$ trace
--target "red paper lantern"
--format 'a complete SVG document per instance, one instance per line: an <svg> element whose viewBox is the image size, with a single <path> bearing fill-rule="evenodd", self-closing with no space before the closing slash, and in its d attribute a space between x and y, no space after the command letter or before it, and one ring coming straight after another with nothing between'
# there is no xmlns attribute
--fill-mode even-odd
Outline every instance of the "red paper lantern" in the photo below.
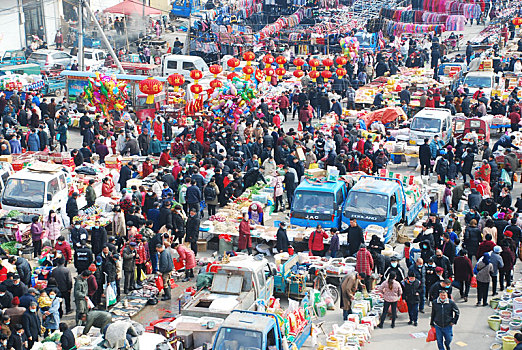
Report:
<svg viewBox="0 0 522 350"><path fill-rule="evenodd" d="M265 64L270 65L275 61L275 58L270 54L268 54L264 56L263 59L262 59Z"/></svg>
<svg viewBox="0 0 522 350"><path fill-rule="evenodd" d="M304 60L300 58L297 58L293 60L293 64L297 67L301 67L303 66L305 62Z"/></svg>
<svg viewBox="0 0 522 350"><path fill-rule="evenodd" d="M275 73L275 70L272 68L268 66L269 67L267 67L263 70L266 76L266 80L269 81L271 80L271 75L272 77Z"/></svg>
<svg viewBox="0 0 522 350"><path fill-rule="evenodd" d="M228 66L233 69L239 66L240 64L240 60L236 58L232 58L228 60L227 63Z"/></svg>
<svg viewBox="0 0 522 350"><path fill-rule="evenodd" d="M199 84L193 84L190 88L191 92L195 95L194 98L197 99L199 94L203 91L203 87Z"/></svg>
<svg viewBox="0 0 522 350"><path fill-rule="evenodd" d="M228 81L229 80L233 80L234 78L239 77L239 74L238 74L234 72L231 72L233 73L229 73L227 76Z"/></svg>
<svg viewBox="0 0 522 350"><path fill-rule="evenodd" d="M522 18L518 17L515 17L512 21L512 22L515 26L519 26L522 25Z"/></svg>
<svg viewBox="0 0 522 350"><path fill-rule="evenodd" d="M327 70L321 72L321 76L325 79L325 81L332 77L332 72Z"/></svg>
<svg viewBox="0 0 522 350"><path fill-rule="evenodd" d="M313 70L308 73L308 74L311 79L315 82L316 80L320 75L319 71Z"/></svg>
<svg viewBox="0 0 522 350"><path fill-rule="evenodd" d="M221 65L220 65L214 64L216 65L212 65L209 67L209 71L216 76L217 75L221 73L223 69Z"/></svg>
<svg viewBox="0 0 522 350"><path fill-rule="evenodd" d="M253 52L249 51L243 54L243 59L246 61L251 61L255 60L255 54Z"/></svg>
<svg viewBox="0 0 522 350"><path fill-rule="evenodd" d="M154 95L157 94L163 90L163 83L151 77L149 77L139 82L139 90L143 93L147 95L146 104L150 104L154 103Z"/></svg>
<svg viewBox="0 0 522 350"><path fill-rule="evenodd" d="M346 69L342 68L338 68L336 71L336 75L340 78L345 75L347 74L347 73Z"/></svg>
<svg viewBox="0 0 522 350"><path fill-rule="evenodd" d="M246 66L242 68L243 73L248 76L253 74L254 72L254 68L251 66Z"/></svg>
<svg viewBox="0 0 522 350"><path fill-rule="evenodd" d="M293 73L293 74L297 79L298 77L298 79L303 77L305 73L302 70L298 69L299 70L295 70Z"/></svg>
<svg viewBox="0 0 522 350"><path fill-rule="evenodd" d="M223 87L223 84L220 80L216 79L215 79L210 82L210 85L213 90L214 89Z"/></svg>
<svg viewBox="0 0 522 350"><path fill-rule="evenodd" d="M400 92L402 89L403 88L399 85L397 85L395 89L396 92Z"/></svg>
<svg viewBox="0 0 522 350"><path fill-rule="evenodd" d="M286 70L283 68L280 67L275 70L276 76L277 74L280 78L280 79L286 74Z"/></svg>
<svg viewBox="0 0 522 350"><path fill-rule="evenodd" d="M346 57L344 56L340 56L336 58L336 63L340 66L344 66L347 62L348 61Z"/></svg>
<svg viewBox="0 0 522 350"><path fill-rule="evenodd" d="M173 86L178 87L184 84L185 80L185 79L183 75L178 73L174 73L174 74L169 75L168 79L168 83Z"/></svg>
<svg viewBox="0 0 522 350"><path fill-rule="evenodd" d="M324 58L322 62L325 67L329 67L333 66L334 63L332 59L328 58L325 59Z"/></svg>
<svg viewBox="0 0 522 350"><path fill-rule="evenodd" d="M190 77L196 81L202 78L203 77L203 73L199 70L195 69L190 72Z"/></svg>
<svg viewBox="0 0 522 350"><path fill-rule="evenodd" d="M309 62L310 67L315 68L319 66L320 65L320 61L317 59L311 59Z"/></svg>
<svg viewBox="0 0 522 350"><path fill-rule="evenodd" d="M276 63L280 65L284 65L287 61L285 57L281 56L278 56L276 59Z"/></svg>

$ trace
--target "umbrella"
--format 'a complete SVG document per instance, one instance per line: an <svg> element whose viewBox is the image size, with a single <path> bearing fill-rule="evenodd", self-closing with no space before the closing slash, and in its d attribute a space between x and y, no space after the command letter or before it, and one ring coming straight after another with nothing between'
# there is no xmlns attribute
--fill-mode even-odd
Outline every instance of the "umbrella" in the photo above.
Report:
<svg viewBox="0 0 522 350"><path fill-rule="evenodd" d="M144 4L140 2L137 2L133 0L126 0L111 7L104 9L103 12L109 13L113 13L127 15L143 15L141 14L150 15L158 15L162 14L162 11L148 6L144 6Z"/></svg>

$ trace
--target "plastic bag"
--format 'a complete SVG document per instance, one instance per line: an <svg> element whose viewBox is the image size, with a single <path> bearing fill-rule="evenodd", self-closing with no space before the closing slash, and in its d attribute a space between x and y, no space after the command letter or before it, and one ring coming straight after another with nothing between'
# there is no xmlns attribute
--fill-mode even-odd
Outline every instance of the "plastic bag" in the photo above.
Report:
<svg viewBox="0 0 522 350"><path fill-rule="evenodd" d="M431 342L436 341L436 329L433 327L432 326L430 330L429 330L427 338L426 337L426 342Z"/></svg>
<svg viewBox="0 0 522 350"><path fill-rule="evenodd" d="M408 307L406 301L405 301L401 298L397 303L397 307L399 311L399 312L404 313L408 312Z"/></svg>
<svg viewBox="0 0 522 350"><path fill-rule="evenodd" d="M94 304L90 299L90 298L87 297L87 305L88 309L94 309L95 305Z"/></svg>
<svg viewBox="0 0 522 350"><path fill-rule="evenodd" d="M327 290L325 290L322 294L323 299L326 304L327 308L327 310L333 310L335 309L335 305L333 297L329 291Z"/></svg>
<svg viewBox="0 0 522 350"><path fill-rule="evenodd" d="M157 276L155 282L157 289L158 287L158 289L160 293L163 289L164 288L163 279L161 276Z"/></svg>
<svg viewBox="0 0 522 350"><path fill-rule="evenodd" d="M471 280L471 288L477 288L477 281L475 276L473 276Z"/></svg>
<svg viewBox="0 0 522 350"><path fill-rule="evenodd" d="M508 186L511 186L511 179L508 173L505 169L502 169L500 178L503 179Z"/></svg>
<svg viewBox="0 0 522 350"><path fill-rule="evenodd" d="M114 305L117 301L117 297L115 292L112 286L109 284L107 286L105 294L106 294L106 299L107 307Z"/></svg>

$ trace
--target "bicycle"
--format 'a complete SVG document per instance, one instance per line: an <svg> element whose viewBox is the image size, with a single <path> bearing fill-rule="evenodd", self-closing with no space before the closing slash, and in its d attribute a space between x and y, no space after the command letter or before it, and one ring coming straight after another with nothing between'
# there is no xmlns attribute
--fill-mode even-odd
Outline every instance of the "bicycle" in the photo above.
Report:
<svg viewBox="0 0 522 350"><path fill-rule="evenodd" d="M335 305L338 300L340 295L339 290L336 286L328 283L326 279L327 275L326 276L326 271L322 269L318 269L316 272L316 276L314 279L313 285L314 289L319 290L322 298L324 298L328 292L333 299Z"/></svg>

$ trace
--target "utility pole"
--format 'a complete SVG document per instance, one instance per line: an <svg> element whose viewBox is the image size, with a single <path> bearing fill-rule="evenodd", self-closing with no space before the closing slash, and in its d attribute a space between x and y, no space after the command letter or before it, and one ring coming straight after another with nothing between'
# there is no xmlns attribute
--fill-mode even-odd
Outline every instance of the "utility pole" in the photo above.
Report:
<svg viewBox="0 0 522 350"><path fill-rule="evenodd" d="M106 47L108 48L109 52L113 58L121 74L124 74L125 72L119 60L107 38L104 32L95 16L87 2L83 2L83 4L87 10L88 14L88 18L91 16L97 28L101 35L103 41ZM84 0L79 0L82 1Z"/></svg>
<svg viewBox="0 0 522 350"><path fill-rule="evenodd" d="M83 72L85 68L84 63L84 45L83 24L83 8L84 0L79 0L79 22L78 27L79 25L78 42L78 56L79 70Z"/></svg>

